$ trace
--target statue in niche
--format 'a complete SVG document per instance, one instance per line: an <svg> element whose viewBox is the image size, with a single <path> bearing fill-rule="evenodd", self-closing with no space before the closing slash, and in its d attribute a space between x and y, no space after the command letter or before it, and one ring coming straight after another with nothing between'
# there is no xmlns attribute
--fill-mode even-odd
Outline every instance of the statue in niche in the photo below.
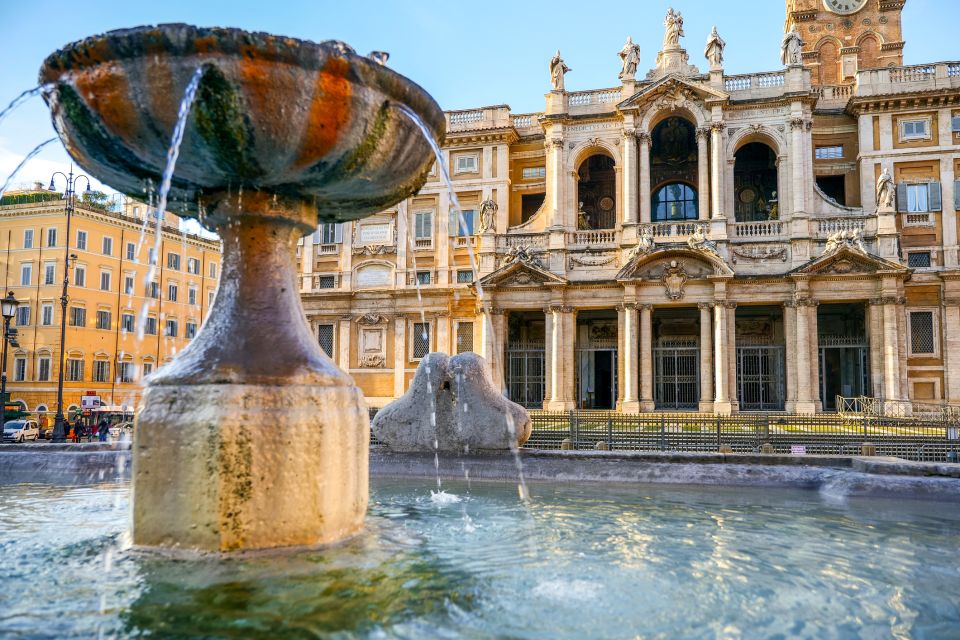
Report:
<svg viewBox="0 0 960 640"><path fill-rule="evenodd" d="M723 59L725 44L724 40L719 35L716 26L714 26L708 38L704 52L704 54L710 65L711 70L718 70L723 68Z"/></svg>
<svg viewBox="0 0 960 640"><path fill-rule="evenodd" d="M588 230L592 229L588 216L584 208L584 203L579 201L579 205L577 217L577 230Z"/></svg>
<svg viewBox="0 0 960 640"><path fill-rule="evenodd" d="M622 69L618 76L621 80L625 78L630 79L634 78L640 58L640 47L632 41L632 37L628 36L626 43L618 54L622 61Z"/></svg>
<svg viewBox="0 0 960 640"><path fill-rule="evenodd" d="M550 71L552 87L554 91L564 91L564 75L572 69L567 67L560 55L559 48L556 53L550 61Z"/></svg>
<svg viewBox="0 0 960 640"><path fill-rule="evenodd" d="M876 203L879 211L890 212L895 211L895 204L896 188L888 169L885 167L878 179L876 186Z"/></svg>
<svg viewBox="0 0 960 640"><path fill-rule="evenodd" d="M679 39L684 35L683 28L683 20L680 12L675 12L671 6L665 18L665 33L663 45L665 50L673 48L679 48Z"/></svg>
<svg viewBox="0 0 960 640"><path fill-rule="evenodd" d="M489 231L495 231L495 217L498 210L498 205L493 199L489 198L481 202L479 211L480 218L479 233L483 234Z"/></svg>
<svg viewBox="0 0 960 640"><path fill-rule="evenodd" d="M802 65L802 49L804 43L794 24L790 31L783 37L781 48L781 62L786 66L798 66Z"/></svg>

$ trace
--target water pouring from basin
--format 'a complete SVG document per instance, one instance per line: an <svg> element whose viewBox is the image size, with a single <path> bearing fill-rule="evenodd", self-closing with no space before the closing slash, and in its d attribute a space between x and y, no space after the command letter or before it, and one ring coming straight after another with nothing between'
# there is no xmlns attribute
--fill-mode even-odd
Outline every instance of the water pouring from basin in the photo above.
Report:
<svg viewBox="0 0 960 640"><path fill-rule="evenodd" d="M134 444L133 543L188 547L220 551L336 542L361 530L367 504L368 417L363 398L353 381L324 355L304 318L296 279L295 244L321 222L344 222L375 213L415 193L427 178L432 158L428 143L412 123L390 105L406 105L440 139L444 132L444 113L419 86L339 42L314 43L230 29L202 29L182 24L116 31L73 44L48 58L40 74L56 128L74 160L102 181L133 197L169 177L169 197L224 240L220 288L204 327L188 347L147 381ZM176 172L163 176L182 96L200 68L193 108L185 121Z"/></svg>

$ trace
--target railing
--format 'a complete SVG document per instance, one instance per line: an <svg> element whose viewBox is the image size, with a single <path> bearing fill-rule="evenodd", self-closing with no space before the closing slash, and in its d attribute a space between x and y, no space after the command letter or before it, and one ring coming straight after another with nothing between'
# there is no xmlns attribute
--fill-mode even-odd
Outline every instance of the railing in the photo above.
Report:
<svg viewBox="0 0 960 640"><path fill-rule="evenodd" d="M936 65L917 65L908 67L890 68L889 73L890 81L894 83L917 82L928 80L935 76L936 72Z"/></svg>
<svg viewBox="0 0 960 640"><path fill-rule="evenodd" d="M414 250L427 250L433 248L433 238L414 238Z"/></svg>
<svg viewBox="0 0 960 640"><path fill-rule="evenodd" d="M850 397L836 396L838 414L848 418L887 418L904 419L908 418L917 421L937 422L947 427L960 428L960 405L953 404L907 400L895 400L865 396Z"/></svg>
<svg viewBox="0 0 960 640"><path fill-rule="evenodd" d="M473 110L469 111L451 112L449 115L451 125L463 125L482 121L484 115L483 110Z"/></svg>
<svg viewBox="0 0 960 640"><path fill-rule="evenodd" d="M929 212L909 212L904 214L903 220L904 226L934 226L934 220L933 215Z"/></svg>
<svg viewBox="0 0 960 640"><path fill-rule="evenodd" d="M660 239L673 238L684 239L695 234L699 227L706 236L709 231L709 223L704 221L686 221L684 222L659 222L640 225L640 231L641 235L649 231L655 239Z"/></svg>
<svg viewBox="0 0 960 640"><path fill-rule="evenodd" d="M454 244L454 248L476 247L476 236L457 236L453 238Z"/></svg>
<svg viewBox="0 0 960 640"><path fill-rule="evenodd" d="M565 233L565 240L567 245L586 246L594 246L608 244L614 244L616 241L616 230L582 230L578 231Z"/></svg>
<svg viewBox="0 0 960 640"><path fill-rule="evenodd" d="M857 72L856 95L865 96L902 93L923 90L943 89L960 87L960 62L952 61L924 65L871 69Z"/></svg>
<svg viewBox="0 0 960 640"><path fill-rule="evenodd" d="M538 126L538 121L539 113L531 113L527 114L518 114L510 116L513 127L517 129L532 128Z"/></svg>
<svg viewBox="0 0 960 640"><path fill-rule="evenodd" d="M340 244L318 244L317 247L317 255L335 255L339 253Z"/></svg>
<svg viewBox="0 0 960 640"><path fill-rule="evenodd" d="M854 94L854 87L850 84L845 85L823 85L818 88L819 100L822 102L832 102L845 104Z"/></svg>
<svg viewBox="0 0 960 640"><path fill-rule="evenodd" d="M947 63L947 77L960 77L960 63Z"/></svg>
<svg viewBox="0 0 960 640"><path fill-rule="evenodd" d="M741 222L735 223L734 227L735 231L734 235L738 238L749 238L753 239L760 238L774 238L778 237L782 234L783 226L783 222L776 220L770 221L759 221Z"/></svg>
<svg viewBox="0 0 960 640"><path fill-rule="evenodd" d="M571 92L567 94L569 106L586 106L591 105L615 103L619 101L621 96L621 90L617 88L575 92Z"/></svg>
<svg viewBox="0 0 960 640"><path fill-rule="evenodd" d="M525 247L533 249L547 249L548 234L537 233L539 234L512 234L502 235L497 237L497 250L503 252L516 247Z"/></svg>
<svg viewBox="0 0 960 640"><path fill-rule="evenodd" d="M512 125L508 106L502 105L477 109L463 110L446 112L448 132L466 131L507 127Z"/></svg>
<svg viewBox="0 0 960 640"><path fill-rule="evenodd" d="M845 231L858 230L864 232L866 225L866 219L862 217L839 217L837 218L817 219L817 235L820 237L827 237L839 231Z"/></svg>
<svg viewBox="0 0 960 640"><path fill-rule="evenodd" d="M771 72L745 75L729 76L725 78L724 83L725 90L729 92L750 90L757 88L783 87L785 84L785 72Z"/></svg>

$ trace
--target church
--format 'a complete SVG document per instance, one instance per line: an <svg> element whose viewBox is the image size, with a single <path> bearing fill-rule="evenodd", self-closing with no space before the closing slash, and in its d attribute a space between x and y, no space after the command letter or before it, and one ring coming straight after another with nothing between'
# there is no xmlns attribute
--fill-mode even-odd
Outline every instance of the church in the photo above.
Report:
<svg viewBox="0 0 960 640"><path fill-rule="evenodd" d="M323 225L298 247L301 294L309 322L327 354L353 377L373 407L403 395L421 358L431 351L480 353L507 397L531 409L570 410L815 413L836 411L843 398L870 397L929 404L960 403L960 273L957 228L960 190L960 61L904 66L901 15L906 0L787 0L780 68L738 76L724 73L724 40L715 28L691 53L681 11L669 9L654 68L639 69L639 48L630 39L622 46L617 83L591 91L566 91L563 78L569 69L558 50L544 70L545 103L542 113L514 113L504 105L448 112L442 160L418 194L389 210L353 223Z"/></svg>

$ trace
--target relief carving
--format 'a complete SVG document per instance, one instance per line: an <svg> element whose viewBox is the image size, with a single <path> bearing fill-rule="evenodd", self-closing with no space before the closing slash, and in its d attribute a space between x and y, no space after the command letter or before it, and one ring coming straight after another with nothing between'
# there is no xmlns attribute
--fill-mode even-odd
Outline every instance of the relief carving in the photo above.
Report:
<svg viewBox="0 0 960 640"><path fill-rule="evenodd" d="M688 279L682 263L672 260L669 264L663 271L661 277L661 281L665 289L667 297L672 300L678 300L682 298L684 294L684 285Z"/></svg>

